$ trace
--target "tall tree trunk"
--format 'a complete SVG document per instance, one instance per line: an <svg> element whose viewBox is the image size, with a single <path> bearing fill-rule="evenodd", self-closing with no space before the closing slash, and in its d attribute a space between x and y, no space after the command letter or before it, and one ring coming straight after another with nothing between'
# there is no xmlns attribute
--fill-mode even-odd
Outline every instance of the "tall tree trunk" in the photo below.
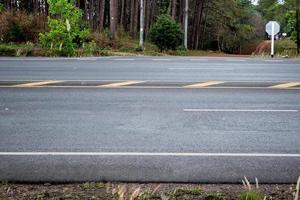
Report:
<svg viewBox="0 0 300 200"><path fill-rule="evenodd" d="M139 8L138 0L131 0L131 26L130 30L132 37L136 37L137 33L138 16L138 6Z"/></svg>
<svg viewBox="0 0 300 200"><path fill-rule="evenodd" d="M99 0L98 7L98 25L97 27L99 28L97 28L100 33L103 30L104 26L104 21L105 5L105 0Z"/></svg>
<svg viewBox="0 0 300 200"><path fill-rule="evenodd" d="M176 19L177 9L177 0L171 0L171 4L172 8L171 11L171 15L174 20Z"/></svg>
<svg viewBox="0 0 300 200"><path fill-rule="evenodd" d="M125 0L121 0L121 12L120 16L121 14L120 19L120 24L123 28L124 30L125 28L125 14L126 10L125 12L126 5L126 1Z"/></svg>
<svg viewBox="0 0 300 200"><path fill-rule="evenodd" d="M200 0L196 2L194 14L193 26L191 42L191 46L193 49L197 49L199 46L199 38L201 33L201 29L200 28L202 20L204 4L204 0Z"/></svg>
<svg viewBox="0 0 300 200"><path fill-rule="evenodd" d="M114 38L116 35L117 26L118 18L118 11L117 13L118 9L117 0L110 0L110 30Z"/></svg>

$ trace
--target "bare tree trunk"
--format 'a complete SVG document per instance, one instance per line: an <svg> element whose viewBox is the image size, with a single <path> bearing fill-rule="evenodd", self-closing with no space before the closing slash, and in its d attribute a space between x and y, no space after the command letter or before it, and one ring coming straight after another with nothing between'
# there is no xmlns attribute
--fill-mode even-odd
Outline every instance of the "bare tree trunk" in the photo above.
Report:
<svg viewBox="0 0 300 200"><path fill-rule="evenodd" d="M148 33L150 28L151 16L152 0L146 0L145 3L145 14L146 12L145 19L145 35L146 37Z"/></svg>
<svg viewBox="0 0 300 200"><path fill-rule="evenodd" d="M130 30L132 37L136 37L137 33L137 24L138 18L137 20L138 16L138 9L139 3L138 5L138 0L132 0L131 3L131 28Z"/></svg>
<svg viewBox="0 0 300 200"><path fill-rule="evenodd" d="M98 11L98 30L100 33L103 29L104 27L104 21L105 5L105 0L99 0Z"/></svg>
<svg viewBox="0 0 300 200"><path fill-rule="evenodd" d="M118 11L117 13L118 9L117 0L110 0L110 16L111 14L110 19L110 30L114 38L116 36L116 32L118 19Z"/></svg>
<svg viewBox="0 0 300 200"><path fill-rule="evenodd" d="M171 11L171 15L174 20L176 19L177 9L177 0L171 0L171 4L172 8Z"/></svg>

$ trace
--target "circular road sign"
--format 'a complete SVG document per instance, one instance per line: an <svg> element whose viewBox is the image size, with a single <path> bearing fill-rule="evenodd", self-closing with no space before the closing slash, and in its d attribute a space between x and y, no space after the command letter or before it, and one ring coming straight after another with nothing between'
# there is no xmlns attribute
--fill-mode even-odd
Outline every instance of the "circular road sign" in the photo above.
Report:
<svg viewBox="0 0 300 200"><path fill-rule="evenodd" d="M274 21L271 21L267 23L266 26L266 32L270 35L272 35L272 25L274 25L274 33L273 33L274 35L278 34L280 30L280 26L278 22Z"/></svg>

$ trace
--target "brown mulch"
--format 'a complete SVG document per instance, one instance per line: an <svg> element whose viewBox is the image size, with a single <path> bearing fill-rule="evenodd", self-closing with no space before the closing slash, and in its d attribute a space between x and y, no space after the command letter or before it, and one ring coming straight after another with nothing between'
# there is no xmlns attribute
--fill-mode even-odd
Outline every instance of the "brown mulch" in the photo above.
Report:
<svg viewBox="0 0 300 200"><path fill-rule="evenodd" d="M20 184L2 183L0 186L0 199L10 200L11 199L24 199L28 200L39 199L88 199L119 199L130 200L130 196L134 199L208 199L206 194L206 196L190 191L203 191L207 194L211 194L214 196L220 196L224 199L238 199L241 192L246 190L242 184L162 184L156 183L146 184L124 183L88 183L66 184L52 184L48 183L42 184ZM259 189L253 189L259 192L268 199L287 200L292 199L295 192L295 185L291 184L284 184L278 185L272 184L266 185L259 185ZM182 189L180 193L177 194L178 189ZM218 198L210 198L212 200Z"/></svg>

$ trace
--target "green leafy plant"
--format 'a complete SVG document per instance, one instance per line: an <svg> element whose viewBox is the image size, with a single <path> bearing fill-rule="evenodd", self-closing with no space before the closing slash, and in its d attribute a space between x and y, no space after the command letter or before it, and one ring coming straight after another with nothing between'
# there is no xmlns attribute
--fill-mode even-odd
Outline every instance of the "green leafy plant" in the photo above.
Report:
<svg viewBox="0 0 300 200"><path fill-rule="evenodd" d="M183 35L179 24L177 23L168 15L163 14L163 15L158 16L156 23L151 27L150 34L150 40L159 48L161 52L164 50L168 50L170 49L175 50L182 43Z"/></svg>
<svg viewBox="0 0 300 200"><path fill-rule="evenodd" d="M73 0L70 1L66 0L48 0L49 8L49 15L48 20L49 32L39 34L40 43L42 47L50 48L51 55L72 56L75 54L75 48L82 43L83 43L89 34L89 30L85 28L81 27L82 11L78 8L73 5L75 5Z"/></svg>

